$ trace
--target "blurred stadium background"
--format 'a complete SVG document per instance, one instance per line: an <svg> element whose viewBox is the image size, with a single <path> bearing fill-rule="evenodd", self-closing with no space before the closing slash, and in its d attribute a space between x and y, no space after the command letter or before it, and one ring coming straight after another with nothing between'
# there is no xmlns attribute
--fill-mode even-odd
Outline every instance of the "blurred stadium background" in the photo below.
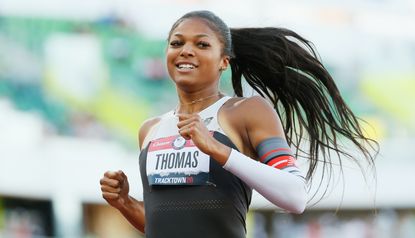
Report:
<svg viewBox="0 0 415 238"><path fill-rule="evenodd" d="M364 167L364 174L353 164L346 164L343 179L337 171L327 196L315 205L313 200L304 215L296 216L283 213L255 193L248 219L248 238L308 237L312 238L341 237L415 237L415 163L413 150L415 143L415 2L410 0L356 1L293 1L249 0L245 1L191 0L120 0L61 1L51 0L0 0L0 237L48 237L89 238L142 237L115 210L107 206L101 197L99 180L105 171L123 169L128 175L132 194L140 200L142 193L138 167L137 130L144 119L164 112L175 106L176 98L174 88L165 71L164 54L167 33L172 23L189 10L206 9L214 11L232 27L257 26L276 26L289 28L303 35L314 43L324 63L335 78L346 101L359 116L371 124L365 128L368 135L380 142L381 150L377 162L377 179L373 177L374 171ZM222 79L222 90L231 93L228 71Z"/></svg>

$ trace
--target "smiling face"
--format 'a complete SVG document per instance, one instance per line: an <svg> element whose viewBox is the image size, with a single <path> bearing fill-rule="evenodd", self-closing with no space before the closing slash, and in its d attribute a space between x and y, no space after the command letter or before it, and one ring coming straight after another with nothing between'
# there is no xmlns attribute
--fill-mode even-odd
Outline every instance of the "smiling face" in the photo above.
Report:
<svg viewBox="0 0 415 238"><path fill-rule="evenodd" d="M219 39L216 32L211 29L204 19L197 18L184 19L172 32L168 41L167 56L167 67L170 76L177 86L183 90L190 92L210 88L217 88L218 83L221 73L221 69L227 67L229 63L228 57L223 54L223 44Z"/></svg>

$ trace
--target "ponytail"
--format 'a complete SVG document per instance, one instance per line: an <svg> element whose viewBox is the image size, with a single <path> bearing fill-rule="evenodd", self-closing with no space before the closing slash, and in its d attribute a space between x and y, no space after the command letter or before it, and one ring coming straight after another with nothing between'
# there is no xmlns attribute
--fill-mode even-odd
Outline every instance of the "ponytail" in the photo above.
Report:
<svg viewBox="0 0 415 238"><path fill-rule="evenodd" d="M352 142L363 154L370 166L374 164L374 156L365 144L368 143L370 149L376 149L377 143L364 135L357 118L343 100L332 78L320 61L310 42L292 31L281 28L242 28L240 29L231 29L231 33L234 57L230 60L232 75L232 83L235 93L239 97L243 97L242 82L242 76L251 87L263 97L270 100L282 121L288 143L296 147L296 157L301 153L306 153L309 161L309 167L306 178L311 179L316 170L317 165L322 162L324 178L324 171L332 172L332 163L329 152L333 151L358 162L352 155L341 147L338 140L344 138ZM304 152L299 148L305 138L308 139L308 147Z"/></svg>
<svg viewBox="0 0 415 238"><path fill-rule="evenodd" d="M323 172L320 182L320 188L326 172L329 172L329 181L333 172L333 163L329 152L335 152L339 157L340 168L342 172L342 161L339 156L344 156L356 162L360 166L359 161L341 145L339 139L345 139L351 142L364 156L369 165L373 166L375 156L371 150L377 151L377 143L364 135L360 126L359 120L345 103L341 96L332 78L320 61L310 42L292 31L281 28L251 28L231 29L217 16L209 11L194 11L186 14L177 20L173 25L169 33L169 39L173 30L185 19L194 18L204 19L210 28L216 32L223 45L223 54L230 56L230 62L232 74L232 83L235 93L239 97L243 97L242 82L242 76L250 86L263 97L270 100L281 120L288 143L296 148L296 156L307 156L309 167L306 177L310 181L321 161ZM301 147L307 139L307 149L302 151Z"/></svg>

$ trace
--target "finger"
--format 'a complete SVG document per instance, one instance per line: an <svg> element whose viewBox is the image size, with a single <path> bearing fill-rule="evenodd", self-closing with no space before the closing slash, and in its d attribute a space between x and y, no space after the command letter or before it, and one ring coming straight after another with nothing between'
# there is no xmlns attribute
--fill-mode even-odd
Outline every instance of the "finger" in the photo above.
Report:
<svg viewBox="0 0 415 238"><path fill-rule="evenodd" d="M119 173L123 171L119 170L117 171L109 171L105 172L104 177L110 178L111 179L115 179L121 181L125 178L123 176L122 174L124 173Z"/></svg>
<svg viewBox="0 0 415 238"><path fill-rule="evenodd" d="M192 117L194 115L190 114L184 113L179 113L177 114L176 114L179 120L180 121L188 119Z"/></svg>
<svg viewBox="0 0 415 238"><path fill-rule="evenodd" d="M193 123L193 124L201 122L201 119L198 117L194 117L178 122L177 125L178 128L181 128L185 126Z"/></svg>
<svg viewBox="0 0 415 238"><path fill-rule="evenodd" d="M194 131L193 130L197 127L196 124L196 123L193 122L189 124L179 128L179 134L180 132L184 132L190 134Z"/></svg>
<svg viewBox="0 0 415 238"><path fill-rule="evenodd" d="M179 122L185 120L187 120L193 118L200 118L200 117L197 113L193 114L188 114L180 113L182 114L177 114L179 121Z"/></svg>
<svg viewBox="0 0 415 238"><path fill-rule="evenodd" d="M117 199L119 198L119 194L118 193L114 193L104 192L103 191L102 196L105 200L106 199L112 200Z"/></svg>
<svg viewBox="0 0 415 238"><path fill-rule="evenodd" d="M189 126L182 128L179 130L179 134L187 140L191 139L193 129L191 128L193 127L187 127Z"/></svg>
<svg viewBox="0 0 415 238"><path fill-rule="evenodd" d="M116 172L118 171L107 171L104 173L104 177L106 177L112 179L117 179L117 177L119 177L118 173Z"/></svg>
<svg viewBox="0 0 415 238"><path fill-rule="evenodd" d="M195 125L197 124L193 122L191 123L186 125L180 128L179 127L179 132L183 131L182 132L192 133L195 128L198 127Z"/></svg>
<svg viewBox="0 0 415 238"><path fill-rule="evenodd" d="M100 182L101 185L106 185L116 188L116 187L120 187L121 183L120 181L116 179L112 179L106 178L105 177L101 179Z"/></svg>
<svg viewBox="0 0 415 238"><path fill-rule="evenodd" d="M121 191L121 188L119 187L115 187L117 188L110 186L106 185L102 185L101 187L101 191L103 192L114 193L118 193L118 195Z"/></svg>
<svg viewBox="0 0 415 238"><path fill-rule="evenodd" d="M127 180L127 176L125 174L122 170L118 170L117 172L118 176L118 179L119 177L121 181Z"/></svg>

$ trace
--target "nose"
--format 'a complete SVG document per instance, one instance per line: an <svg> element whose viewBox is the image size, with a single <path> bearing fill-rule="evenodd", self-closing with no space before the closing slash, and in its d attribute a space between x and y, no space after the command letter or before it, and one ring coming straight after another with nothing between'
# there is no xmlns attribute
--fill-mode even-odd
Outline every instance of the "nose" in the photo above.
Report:
<svg viewBox="0 0 415 238"><path fill-rule="evenodd" d="M183 45L182 50L180 53L180 56L186 56L186 57L190 56L194 56L194 51L192 46L188 44L184 44L186 45Z"/></svg>

